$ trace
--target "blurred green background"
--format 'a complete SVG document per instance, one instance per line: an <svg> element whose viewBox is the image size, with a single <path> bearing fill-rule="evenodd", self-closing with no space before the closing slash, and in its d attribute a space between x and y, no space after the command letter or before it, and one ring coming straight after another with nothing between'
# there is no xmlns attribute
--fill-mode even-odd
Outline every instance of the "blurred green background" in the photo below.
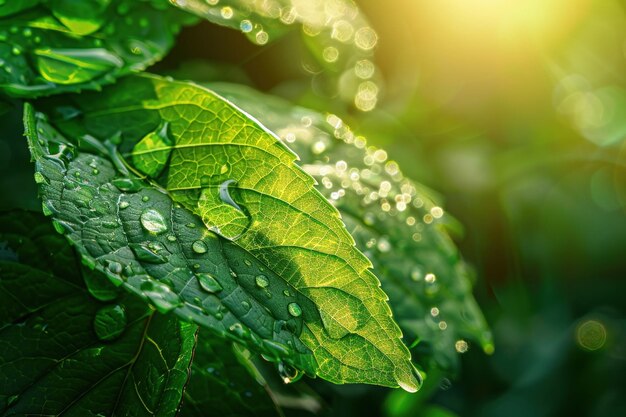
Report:
<svg viewBox="0 0 626 417"><path fill-rule="evenodd" d="M175 49L152 71L182 74L200 81L219 80L243 82L310 107L345 115L353 129L367 136L370 143L384 147L410 177L440 192L448 211L465 225L465 235L457 241L465 258L475 267L478 278L475 293L494 332L496 351L491 357L472 347L463 356L460 374L432 387L427 381L423 390L414 395L382 389L364 392L360 387L343 387L339 395L327 386L321 388L332 415L437 416L626 416L626 2L611 0L363 0L358 2L378 34L376 61L381 92L375 110L363 113L343 104L332 90L320 88L302 66L308 52L298 36L286 36L264 47L252 45L241 33L205 22L184 30ZM2 103L0 134L0 209L16 205L36 209L35 188L25 146L14 145L21 134L20 109ZM202 60L220 64L207 67Z"/></svg>

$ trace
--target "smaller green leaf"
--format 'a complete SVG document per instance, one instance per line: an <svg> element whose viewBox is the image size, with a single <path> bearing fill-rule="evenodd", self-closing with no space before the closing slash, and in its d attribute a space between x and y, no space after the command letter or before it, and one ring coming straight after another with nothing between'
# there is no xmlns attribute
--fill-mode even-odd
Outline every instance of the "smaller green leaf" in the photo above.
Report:
<svg viewBox="0 0 626 417"><path fill-rule="evenodd" d="M92 298L81 277L79 263L70 247L42 215L26 212L0 213L0 286L2 297L0 313L0 412L3 416L26 415L54 415L173 416L179 407L184 386L188 378L195 338L196 327L169 316L160 315L146 308L145 304L131 294L122 294L116 299L105 303ZM107 280L100 274L89 279Z"/></svg>

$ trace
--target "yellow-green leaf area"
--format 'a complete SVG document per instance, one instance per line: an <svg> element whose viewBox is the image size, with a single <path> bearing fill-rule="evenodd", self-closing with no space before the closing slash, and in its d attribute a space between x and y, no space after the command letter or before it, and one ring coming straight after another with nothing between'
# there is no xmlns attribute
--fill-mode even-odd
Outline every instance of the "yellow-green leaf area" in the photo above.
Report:
<svg viewBox="0 0 626 417"><path fill-rule="evenodd" d="M297 156L282 144L275 135L250 116L211 91L196 85L153 77L137 77L111 94L111 99L119 106L114 113L104 111L96 112L97 124L103 125L123 116L119 112L136 112L143 109L161 123L170 123L169 137L172 142L169 162L162 175L155 178L174 199L199 215L208 228L232 239L314 302L318 310L317 319L306 321L300 339L312 350L319 365L318 375L335 382L367 382L389 386L401 386L409 391L417 390L419 376L411 364L409 352L400 340L401 332L393 319L378 279L371 273L369 260L357 250L337 211L314 187L314 180L296 165ZM139 169L151 163L164 148L155 146L152 151L144 149L139 153L134 147L127 155ZM124 92L132 90L132 83L143 86L139 90L150 90L152 97L144 101Z"/></svg>

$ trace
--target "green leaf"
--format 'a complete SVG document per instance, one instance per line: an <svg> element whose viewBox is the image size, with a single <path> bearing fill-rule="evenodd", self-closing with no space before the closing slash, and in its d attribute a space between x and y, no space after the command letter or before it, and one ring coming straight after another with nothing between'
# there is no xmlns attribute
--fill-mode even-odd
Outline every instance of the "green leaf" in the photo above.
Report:
<svg viewBox="0 0 626 417"><path fill-rule="evenodd" d="M4 416L19 415L107 415L111 416L144 415L173 416L180 405L183 388L188 378L195 338L196 326L151 311L134 296L127 294L109 302L100 302L92 297L81 277L79 265L71 248L42 215L26 212L11 212L0 214L0 286L3 296L0 313L0 411Z"/></svg>
<svg viewBox="0 0 626 417"><path fill-rule="evenodd" d="M0 90L10 95L21 97L31 97L98 88L102 85L113 82L117 77L132 72L140 71L163 57L173 44L174 38L182 25L194 22L193 18L170 7L162 0L141 1L125 0L51 0L46 2L28 1L7 1L0 10Z"/></svg>
<svg viewBox="0 0 626 417"><path fill-rule="evenodd" d="M206 332L200 332L198 343L195 352L190 381L185 392L183 405L180 416L185 417L218 416L222 417L237 416L259 416L282 415L274 403L266 383L253 367L248 357L250 353L238 347L231 342L212 336Z"/></svg>
<svg viewBox="0 0 626 417"><path fill-rule="evenodd" d="M350 0L277 0L272 2L236 0L206 1L201 0L172 0L173 5L215 23L241 31L249 40L258 45L265 45L296 29L302 34L303 42L312 54L313 58L306 56L302 59L305 69L315 75L317 92L355 105L357 109L368 112L376 106L381 78L373 61L374 50L378 41L378 36L356 4Z"/></svg>
<svg viewBox="0 0 626 417"><path fill-rule="evenodd" d="M389 296L394 316L408 339L419 341L418 347L420 362L429 365L426 360L429 356L439 368L452 370L458 364L458 353L468 349L467 340L476 341L488 353L493 351L492 336L480 309L471 293L473 277L450 238L447 229L457 227L455 222L432 197L433 193L423 186L405 178L397 163L389 159L385 151L367 145L365 138L356 134L338 117L331 114L323 115L242 86L229 84L212 84L213 88L251 114L257 114L260 120L280 136L283 142L309 163L303 166L318 182L318 189L339 209L346 224L360 247L373 262L384 289Z"/></svg>
<svg viewBox="0 0 626 417"><path fill-rule="evenodd" d="M355 247L335 209L313 188L313 180L294 164L295 156L252 118L209 91L193 84L146 76L128 78L96 96L80 95L73 104L79 117L53 122L69 137L112 149L111 137L118 142L119 152L108 157L114 161L125 157L146 173L163 172L152 186L129 196L109 185L116 174L102 157L95 159L100 175L92 175L88 163L94 157L81 153L70 161L49 162L43 155L62 150L57 146L39 146L39 140L59 141L59 134L46 128L41 116L37 124L45 133L39 134L32 119L27 128L38 171L47 179L42 184L44 202L69 231L68 237L79 245L90 246L74 217L80 216L116 222L124 227L113 228L106 239L116 243L86 248L85 254L106 267L106 260L131 263L133 272L124 283L143 293L141 283L160 279L158 288L167 288L173 299L168 304L181 315L224 334L233 325L251 329L253 335L280 343L289 364L337 383L362 382L417 390L419 377L411 363L376 277L369 270L370 263ZM147 207L157 209L180 244L172 244L162 235L141 229L138 220ZM128 201L132 210L109 207L96 215L74 205L99 201ZM210 272L225 290L209 298L193 274ZM237 240L233 243L217 237L185 209L176 209L171 220L171 197L200 216L207 227ZM237 288L252 306L263 306L252 316L226 296ZM211 299L201 305L214 315L217 305L231 313L220 320L199 313L194 297ZM295 323L293 331L285 329L279 334L264 327L258 315L273 324L276 319ZM255 351L266 351L256 338L237 338ZM81 187L75 202L65 184ZM76 183L75 168L93 185ZM154 134L164 134L171 145L155 140ZM150 249L149 242L158 242L166 251ZM101 232L107 226L95 223L88 228ZM207 248L194 248L196 240L202 240ZM192 268L198 260L207 260L199 269ZM167 166L158 167L166 151ZM228 269L241 278L233 282ZM154 202L142 205L143 195ZM162 144L149 150L148 142ZM165 277L174 282L170 285L161 282ZM155 190L162 186L169 194ZM182 227L189 222L194 228Z"/></svg>

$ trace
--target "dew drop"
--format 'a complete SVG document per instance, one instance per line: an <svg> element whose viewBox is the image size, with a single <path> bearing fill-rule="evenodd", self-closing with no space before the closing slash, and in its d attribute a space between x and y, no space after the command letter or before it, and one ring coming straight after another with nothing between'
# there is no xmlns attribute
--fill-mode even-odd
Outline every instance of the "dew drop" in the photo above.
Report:
<svg viewBox="0 0 626 417"><path fill-rule="evenodd" d="M123 269L122 265L118 262L114 261L109 261L107 268L110 272L117 275L121 274Z"/></svg>
<svg viewBox="0 0 626 417"><path fill-rule="evenodd" d="M291 303L289 304L288 305L288 311L290 315L294 317L298 317L301 316L302 312L302 310L298 303Z"/></svg>
<svg viewBox="0 0 626 417"><path fill-rule="evenodd" d="M455 344L455 350L459 353L466 353L469 347L468 343L464 340L460 339L462 340L457 340Z"/></svg>
<svg viewBox="0 0 626 417"><path fill-rule="evenodd" d="M376 44L378 40L378 37L375 31L371 28L366 26L359 29L355 34L355 43L357 47L363 50L369 50L373 48Z"/></svg>
<svg viewBox="0 0 626 417"><path fill-rule="evenodd" d="M230 19L232 18L234 13L232 8L228 6L224 6L226 7L222 7L220 11L221 16L225 19Z"/></svg>
<svg viewBox="0 0 626 417"><path fill-rule="evenodd" d="M246 302L245 300L241 302L242 307L244 308L246 312L250 310L251 309L251 305L247 300Z"/></svg>
<svg viewBox="0 0 626 417"><path fill-rule="evenodd" d="M244 259L244 263L248 266L251 266L252 264L252 262L250 260L246 259Z"/></svg>
<svg viewBox="0 0 626 417"><path fill-rule="evenodd" d="M219 190L219 195L221 200L225 203L235 208L240 211L243 211L239 205L232 199L229 192L229 188L230 184L236 183L236 180L230 179L225 181L220 185Z"/></svg>
<svg viewBox="0 0 626 417"><path fill-rule="evenodd" d="M208 249L207 244L200 240L196 240L192 245L192 249L195 253L199 254L203 254L207 252Z"/></svg>
<svg viewBox="0 0 626 417"><path fill-rule="evenodd" d="M131 244L129 245L137 258L139 260L143 262L158 264L167 262L167 258L162 254L158 252L165 250L159 246L157 246L151 242L145 242L137 244Z"/></svg>
<svg viewBox="0 0 626 417"><path fill-rule="evenodd" d="M159 234L164 232L168 230L165 220L161 213L154 209L145 209L140 216L140 221L144 229L150 233L155 234Z"/></svg>
<svg viewBox="0 0 626 417"><path fill-rule="evenodd" d="M256 285L261 288L265 288L269 286L269 279L264 275L257 275L255 279Z"/></svg>
<svg viewBox="0 0 626 417"><path fill-rule="evenodd" d="M119 206L120 209L124 209L128 208L130 204L129 203L128 201L120 201Z"/></svg>
<svg viewBox="0 0 626 417"><path fill-rule="evenodd" d="M176 236L172 235L168 235L167 238L168 241L173 242L177 241L177 240Z"/></svg>
<svg viewBox="0 0 626 417"><path fill-rule="evenodd" d="M115 178L110 182L122 192L128 192L133 193L139 191L142 187L142 183L140 180L133 178Z"/></svg>
<svg viewBox="0 0 626 417"><path fill-rule="evenodd" d="M142 197L142 201L144 202L148 202L150 198L148 198L150 197L146 195Z"/></svg>
<svg viewBox="0 0 626 417"><path fill-rule="evenodd" d="M251 32L253 28L253 26L250 20L242 20L240 24L240 28L242 32L247 33Z"/></svg>
<svg viewBox="0 0 626 417"><path fill-rule="evenodd" d="M176 308L182 304L180 298L166 285L160 282L146 281L141 284L140 288L149 299L157 310L162 313L166 313Z"/></svg>
<svg viewBox="0 0 626 417"><path fill-rule="evenodd" d="M215 276L209 273L197 273L196 276L201 287L206 291L210 293L216 293L221 292L223 288L220 284L216 279Z"/></svg>
<svg viewBox="0 0 626 417"><path fill-rule="evenodd" d="M278 363L277 367L279 375L285 384L290 384L288 383L294 382L301 378L302 374L297 370L291 366L281 361Z"/></svg>
<svg viewBox="0 0 626 417"><path fill-rule="evenodd" d="M121 305L104 306L97 312L94 318L93 325L94 330L98 338L103 341L111 341L117 339L123 332L127 323L127 319L125 311Z"/></svg>

